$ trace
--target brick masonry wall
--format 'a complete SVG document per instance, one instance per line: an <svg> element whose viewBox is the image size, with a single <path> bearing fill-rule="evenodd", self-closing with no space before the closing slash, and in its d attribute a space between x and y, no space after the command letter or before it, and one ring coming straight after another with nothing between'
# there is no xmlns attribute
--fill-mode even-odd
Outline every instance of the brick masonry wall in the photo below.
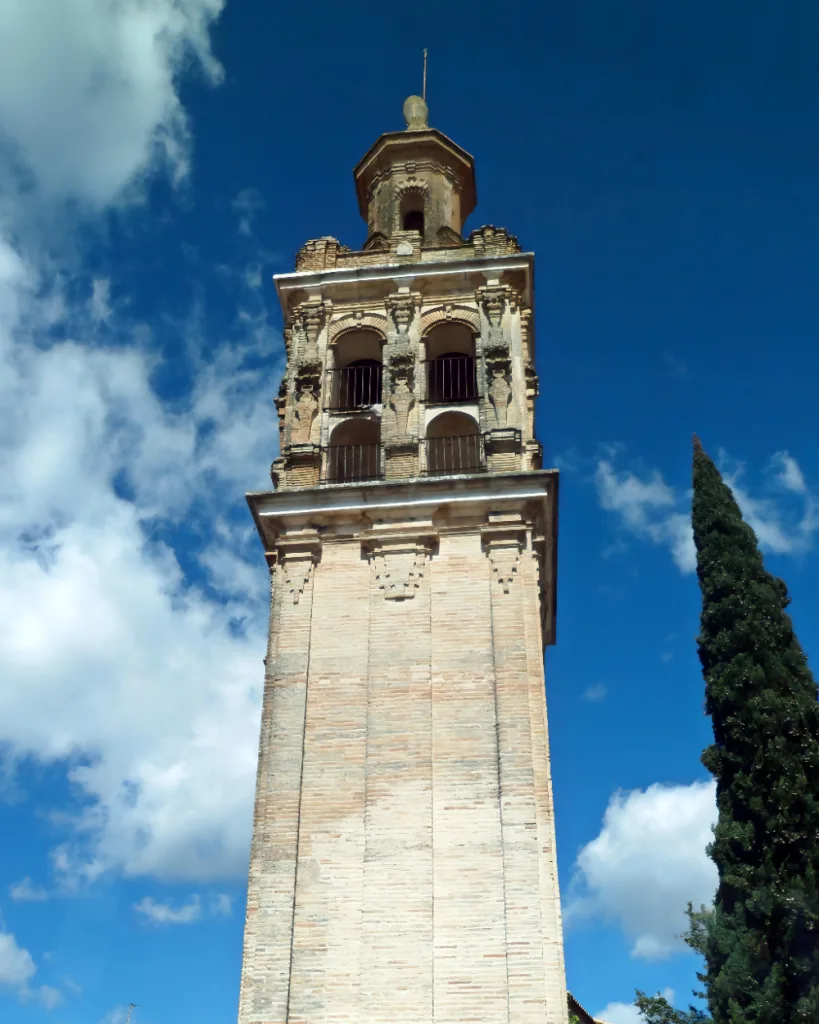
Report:
<svg viewBox="0 0 819 1024"><path fill-rule="evenodd" d="M528 538L520 554L486 552L478 522L441 528L436 551L420 560L409 600L387 600L384 573L406 574L406 562L385 560L378 571L354 532L325 533L319 561L296 604L279 568L274 573L270 652L264 706L239 1019L241 1024L382 1024L494 1022L512 1024L566 1024L567 1014L555 849L536 569Z"/></svg>

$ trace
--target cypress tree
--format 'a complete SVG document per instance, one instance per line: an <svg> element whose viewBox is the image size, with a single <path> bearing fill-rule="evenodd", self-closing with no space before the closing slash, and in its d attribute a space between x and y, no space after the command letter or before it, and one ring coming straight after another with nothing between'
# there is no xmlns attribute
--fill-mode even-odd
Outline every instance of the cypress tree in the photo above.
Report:
<svg viewBox="0 0 819 1024"><path fill-rule="evenodd" d="M784 582L766 572L753 530L744 521L731 491L695 437L693 463L693 527L702 604L699 652L705 683L706 711L712 718L714 743L705 750L701 760L717 781L718 820L708 852L718 868L718 888L703 940L706 996L714 1024L817 1024L819 1020L819 708L816 685L785 609L789 600Z"/></svg>

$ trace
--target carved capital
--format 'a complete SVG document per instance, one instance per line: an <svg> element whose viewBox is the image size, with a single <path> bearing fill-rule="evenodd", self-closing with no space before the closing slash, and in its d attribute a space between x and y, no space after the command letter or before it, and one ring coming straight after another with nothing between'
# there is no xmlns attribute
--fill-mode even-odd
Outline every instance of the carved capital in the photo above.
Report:
<svg viewBox="0 0 819 1024"><path fill-rule="evenodd" d="M394 324L400 339L405 339L420 303L420 293L408 291L401 291L389 295L385 301L386 309Z"/></svg>
<svg viewBox="0 0 819 1024"><path fill-rule="evenodd" d="M406 600L414 597L416 590L420 587L427 563L433 552L437 539L435 535L419 535L415 533L368 538L362 542L362 551L370 561L376 582L387 600Z"/></svg>

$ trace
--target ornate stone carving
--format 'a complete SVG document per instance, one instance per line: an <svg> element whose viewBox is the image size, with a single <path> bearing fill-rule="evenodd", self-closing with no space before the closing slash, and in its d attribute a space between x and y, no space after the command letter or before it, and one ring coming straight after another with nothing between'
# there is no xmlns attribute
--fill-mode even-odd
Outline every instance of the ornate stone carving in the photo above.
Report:
<svg viewBox="0 0 819 1024"><path fill-rule="evenodd" d="M390 389L389 406L394 410L396 421L396 440L401 441L406 440L409 415L415 403L414 390L415 358L414 352L407 345L394 350L390 355L389 366L391 391Z"/></svg>
<svg viewBox="0 0 819 1024"><path fill-rule="evenodd" d="M274 401L278 419L280 436L280 441L284 435L288 388L287 378L285 376L281 381L277 397Z"/></svg>
<svg viewBox="0 0 819 1024"><path fill-rule="evenodd" d="M317 345L318 337L324 324L327 311L327 304L321 300L310 300L299 305L293 313L293 325L300 331L305 343L301 355L303 361L314 361L318 356L318 350Z"/></svg>
<svg viewBox="0 0 819 1024"><path fill-rule="evenodd" d="M531 362L527 362L524 369L526 384L526 390L527 396L538 397L539 393L539 379L534 366Z"/></svg>
<svg viewBox="0 0 819 1024"><path fill-rule="evenodd" d="M500 331L503 315L507 305L511 305L517 297L509 285L496 284L481 287L476 290L476 300L483 308L491 330Z"/></svg>
<svg viewBox="0 0 819 1024"><path fill-rule="evenodd" d="M313 423L316 418L318 410L318 402L312 389L309 384L303 384L294 408L294 420L291 432L291 443L296 444L308 443L311 439Z"/></svg>
<svg viewBox="0 0 819 1024"><path fill-rule="evenodd" d="M377 584L384 592L385 600L403 600L413 598L422 581L427 561L431 554L434 541L428 537L407 536L379 538L365 541L364 550L371 563Z"/></svg>
<svg viewBox="0 0 819 1024"><path fill-rule="evenodd" d="M494 419L493 427L506 428L509 403L512 392L511 381L511 359L508 346L504 344L494 344L487 347L485 353L487 372L488 397Z"/></svg>
<svg viewBox="0 0 819 1024"><path fill-rule="evenodd" d="M410 326L415 316L416 310L420 303L420 294L408 290L390 294L385 301L388 313L392 319L400 340L408 336Z"/></svg>
<svg viewBox="0 0 819 1024"><path fill-rule="evenodd" d="M295 392L296 396L290 438L291 444L305 444L312 440L313 425L317 417L319 407L318 396L320 392L321 376L321 364L317 361L300 363L295 379Z"/></svg>

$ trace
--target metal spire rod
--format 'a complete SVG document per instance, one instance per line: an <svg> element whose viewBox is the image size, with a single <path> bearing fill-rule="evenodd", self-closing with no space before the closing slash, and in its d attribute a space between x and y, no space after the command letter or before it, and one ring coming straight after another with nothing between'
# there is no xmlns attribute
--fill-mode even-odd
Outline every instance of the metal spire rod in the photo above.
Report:
<svg viewBox="0 0 819 1024"><path fill-rule="evenodd" d="M422 97L425 101L426 97L427 68L427 56L428 52L426 48L424 48L423 53L423 76Z"/></svg>

